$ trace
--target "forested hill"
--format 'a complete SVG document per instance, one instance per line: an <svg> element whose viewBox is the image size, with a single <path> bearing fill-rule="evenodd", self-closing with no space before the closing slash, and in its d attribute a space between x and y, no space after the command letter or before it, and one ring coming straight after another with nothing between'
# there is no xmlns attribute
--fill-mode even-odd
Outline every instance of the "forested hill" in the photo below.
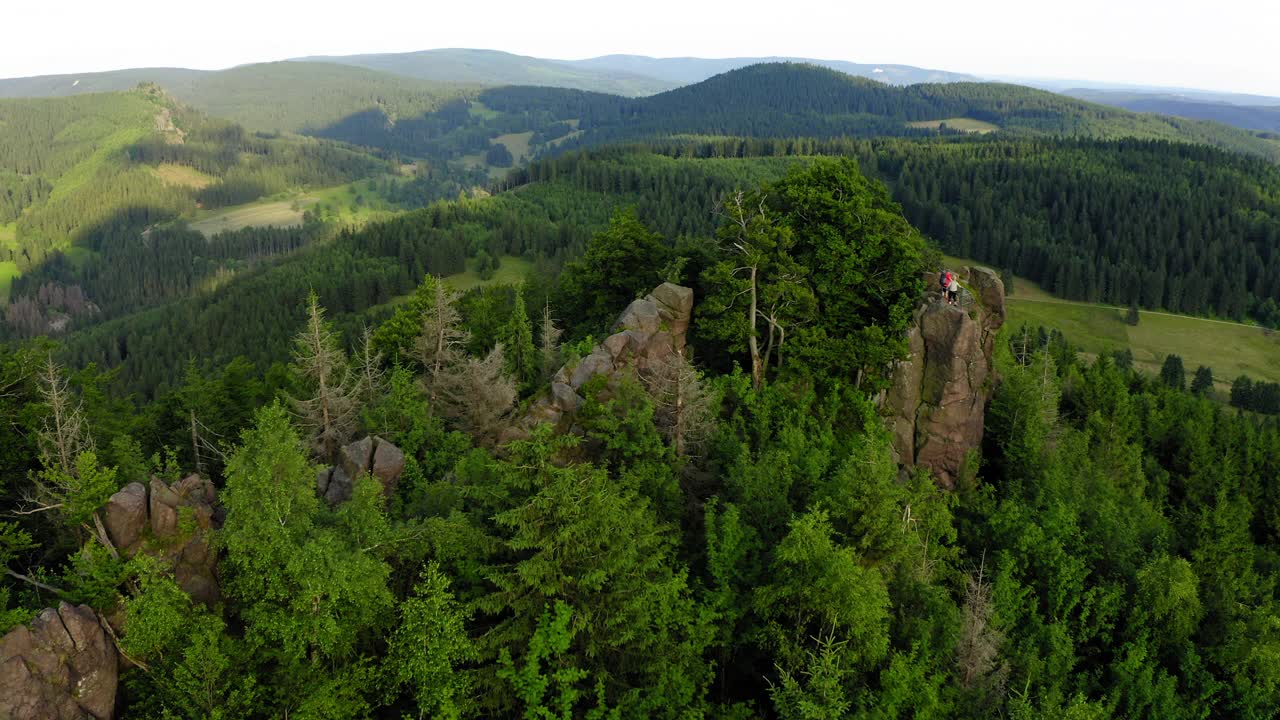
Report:
<svg viewBox="0 0 1280 720"><path fill-rule="evenodd" d="M1280 160L1280 144L1239 129L1213 123L1133 113L1021 86L991 83L924 84L896 87L810 65L783 63L756 65L722 74L704 82L621 104L577 98L590 118L590 130L579 143L683 133L767 137L795 136L884 135L918 135L937 131L939 122L952 121L952 130L965 129L964 119L988 124L986 129L1025 134L1045 134L1105 138L1128 137L1201 143Z"/></svg>
<svg viewBox="0 0 1280 720"><path fill-rule="evenodd" d="M1083 360L1062 337L1030 329L993 335L1001 286L970 281L954 308L922 293L932 253L883 188L847 160L665 157L612 150L545 169L559 177L481 200L452 200L316 247L300 264L262 269L232 290L157 309L117 330L101 356L162 377L168 388L147 401L115 390L119 375L78 362L61 368L46 343L0 347L0 642L0 718L381 718L667 720L1275 719L1280 688L1280 437L1275 424L1217 406L1177 377L1145 378L1118 352ZM906 469L882 413L901 406L985 439L950 456L959 466L946 489L923 461ZM469 251L576 256L556 281L541 270L521 286L487 285L462 296L421 273L455 270ZM394 292L406 293L350 345L334 325ZM922 395L891 407L876 403L896 359ZM1001 381L980 383L991 360Z"/></svg>
<svg viewBox="0 0 1280 720"><path fill-rule="evenodd" d="M459 94L435 110L419 115L397 115L390 103L379 103L311 133L410 156L447 160L481 156L501 137L524 134L529 158L574 148L679 135L720 135L750 137L932 136L968 132L1019 135L1157 139L1210 145L1280 161L1280 142L1215 123L1137 114L1021 86L986 83L927 84L898 87L810 65L777 63L751 66L722 74L703 82L641 99L565 88L512 86Z"/></svg>
<svg viewBox="0 0 1280 720"><path fill-rule="evenodd" d="M855 76L867 77L891 84L904 85L926 82L945 82L978 81L977 76L897 64L873 64L842 61L789 57L753 57L719 58L677 57L660 58L644 56L616 54L580 60L564 62L575 67L618 70L642 74L681 84L696 83L725 72L752 65L764 63L793 62L813 64Z"/></svg>

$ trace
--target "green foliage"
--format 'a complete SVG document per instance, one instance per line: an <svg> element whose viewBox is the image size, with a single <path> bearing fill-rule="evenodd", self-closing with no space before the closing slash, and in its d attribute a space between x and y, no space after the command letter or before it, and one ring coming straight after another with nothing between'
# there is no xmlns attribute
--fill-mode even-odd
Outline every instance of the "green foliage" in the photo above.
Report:
<svg viewBox="0 0 1280 720"><path fill-rule="evenodd" d="M1204 394L1212 391L1214 384L1212 369L1206 366L1200 365L1196 370L1189 390L1194 394Z"/></svg>
<svg viewBox="0 0 1280 720"><path fill-rule="evenodd" d="M538 352L533 339L533 327L528 315L522 290L516 289L512 312L503 333L503 342L508 373L524 388L532 388L540 378L541 367Z"/></svg>
<svg viewBox="0 0 1280 720"><path fill-rule="evenodd" d="M470 684L458 665L477 659L475 646L466 634L465 623L469 617L450 593L448 579L435 564L424 569L412 595L399 605L400 624L391 636L386 663L393 687L407 686L413 693L420 718L435 717L450 719L461 718L470 708Z"/></svg>
<svg viewBox="0 0 1280 720"><path fill-rule="evenodd" d="M556 601L554 618L549 612L544 612L530 641L521 665L517 666L508 650L504 648L500 652L498 677L509 683L522 708L522 717L526 720L570 720L577 717L596 719L611 719L621 717L616 708L610 711L604 703L604 684L597 681L594 697L577 687L589 679L589 673L577 667L563 665L564 659L576 632L571 626L572 610L562 601ZM548 675L542 664L561 665ZM594 699L595 705L583 711L580 704Z"/></svg>
<svg viewBox="0 0 1280 720"><path fill-rule="evenodd" d="M556 600L573 603L577 640L566 659L605 684L605 698L625 715L635 713L656 717L675 717L701 706L708 674L700 656L708 640L707 617L692 596L685 573L675 558L672 531L658 522L645 498L611 478L607 472L587 464L557 467L551 458L564 442L549 437L545 427L530 441L511 444L512 460L490 466L511 503L493 518L506 554L515 562L492 565L486 573L496 589L479 606L497 622L487 638L490 652L528 648L536 630L533 620Z"/></svg>
<svg viewBox="0 0 1280 720"><path fill-rule="evenodd" d="M387 536L386 522L376 499L381 493L376 481L364 476L356 480L353 499L334 515L321 506L315 492L315 472L284 410L277 403L259 411L255 426L242 434L242 445L228 462L226 487L221 495L228 519L219 536L226 550L224 579L228 595L237 601L245 628L245 641L263 662L273 662L282 674L279 687L293 689L279 700L284 708L296 706L308 686L335 666L357 674L356 643L363 634L382 627L393 601L387 586L390 569L375 550ZM310 697L317 702L332 702L344 707L353 702L341 684L327 684Z"/></svg>
<svg viewBox="0 0 1280 720"><path fill-rule="evenodd" d="M661 235L650 230L640 219L634 207L614 213L607 229L593 236L583 256L567 265L561 280L556 303L560 316L567 319L569 335L574 338L605 330L626 305L658 284L659 278L655 272L668 262L671 252Z"/></svg>
<svg viewBox="0 0 1280 720"><path fill-rule="evenodd" d="M1165 359L1161 369L1160 376L1161 382L1170 387L1179 390L1186 388L1186 382L1185 371L1181 356L1170 354Z"/></svg>

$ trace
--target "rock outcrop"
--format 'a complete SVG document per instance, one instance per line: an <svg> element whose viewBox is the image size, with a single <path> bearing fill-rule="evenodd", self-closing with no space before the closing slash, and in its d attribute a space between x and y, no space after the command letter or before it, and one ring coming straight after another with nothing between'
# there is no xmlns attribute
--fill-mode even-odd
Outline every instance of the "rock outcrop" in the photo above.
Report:
<svg viewBox="0 0 1280 720"><path fill-rule="evenodd" d="M154 477L147 486L137 482L131 483L114 494L105 506L104 523L111 542L124 557L132 557L142 551L166 561L173 569L175 582L195 600L212 607L220 598L216 553L210 546L210 531L217 525L216 491L209 479L193 474L170 485Z"/></svg>
<svg viewBox="0 0 1280 720"><path fill-rule="evenodd" d="M694 302L693 289L665 282L644 298L635 300L623 311L614 325L611 335L595 346L588 355L575 363L566 364L553 376L550 391L536 400L520 423L504 437L504 441L525 436L533 427L548 422L564 431L568 421L585 401L579 391L596 376L605 376L610 383L625 374L643 374L656 370L684 351Z"/></svg>
<svg viewBox="0 0 1280 720"><path fill-rule="evenodd" d="M405 454L393 444L375 436L369 436L344 446L340 451L337 466L321 469L317 475L317 493L333 506L351 498L354 480L364 474L369 474L381 483L384 496L390 497L395 493L405 465Z"/></svg>
<svg viewBox="0 0 1280 720"><path fill-rule="evenodd" d="M4 720L78 720L92 718L106 720L113 716L118 679L118 670L116 650L96 612L86 605L73 606L63 602L57 609L44 609L29 625L17 627L0 639L0 717Z"/></svg>
<svg viewBox="0 0 1280 720"><path fill-rule="evenodd" d="M930 470L942 487L954 488L967 454L981 446L986 406L995 379L991 360L995 334L1005 321L1004 286L994 271L973 266L962 273L964 288L958 305L946 305L938 291L932 289L915 314L915 322L908 335L909 356L895 367L891 386L883 402L898 462L906 471L918 466ZM930 274L928 287L936 289L936 277Z"/></svg>

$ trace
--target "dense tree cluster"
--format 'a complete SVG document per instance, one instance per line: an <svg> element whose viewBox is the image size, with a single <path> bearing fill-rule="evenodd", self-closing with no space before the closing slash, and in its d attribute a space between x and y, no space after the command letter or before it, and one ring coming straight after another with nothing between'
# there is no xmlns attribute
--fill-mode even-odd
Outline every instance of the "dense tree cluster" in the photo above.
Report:
<svg viewBox="0 0 1280 720"><path fill-rule="evenodd" d="M1280 383L1261 381L1256 381L1245 375L1241 375L1233 381L1230 391L1230 405L1243 409L1269 415L1280 415Z"/></svg>

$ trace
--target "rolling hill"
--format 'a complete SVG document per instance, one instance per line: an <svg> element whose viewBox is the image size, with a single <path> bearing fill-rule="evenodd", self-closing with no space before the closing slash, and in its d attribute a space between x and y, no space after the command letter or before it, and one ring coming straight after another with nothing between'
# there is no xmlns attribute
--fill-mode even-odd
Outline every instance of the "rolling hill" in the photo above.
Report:
<svg viewBox="0 0 1280 720"><path fill-rule="evenodd" d="M175 98L210 115L229 120L252 130L297 132L324 127L356 113L378 109L391 118L420 115L437 109L448 100L476 95L477 88L459 84L441 83L388 74L349 65L322 63L276 62L241 66L216 72L161 68L0 80L0 98L60 97L131 89L145 82L161 86Z"/></svg>
<svg viewBox="0 0 1280 720"><path fill-rule="evenodd" d="M542 109L580 118L584 134L576 142L589 143L677 134L771 137L815 137L893 135L921 135L937 131L917 126L954 120L981 121L1005 133L1103 138L1135 138L1200 143L1280 161L1280 144L1236 128L1211 122L1140 114L1021 86L993 83L921 84L897 87L812 65L781 63L748 66L658 95L621 102L604 97L563 91L536 96L519 88L493 90L484 95L487 106L529 110ZM521 97L523 102L501 103L499 97Z"/></svg>
<svg viewBox="0 0 1280 720"><path fill-rule="evenodd" d="M628 96L650 95L674 87L677 83L623 70L604 68L578 67L571 64L491 50L471 49L437 49L406 53L303 57L295 60L310 62L315 61L348 65L431 81L475 84L492 86L523 85L562 87Z"/></svg>

